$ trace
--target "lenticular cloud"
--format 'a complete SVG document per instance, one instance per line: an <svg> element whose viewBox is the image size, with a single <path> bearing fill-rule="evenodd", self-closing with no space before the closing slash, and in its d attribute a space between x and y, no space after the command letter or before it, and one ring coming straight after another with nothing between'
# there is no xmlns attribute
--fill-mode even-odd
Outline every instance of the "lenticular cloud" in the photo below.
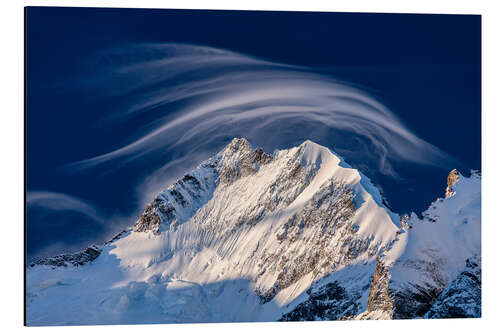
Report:
<svg viewBox="0 0 500 333"><path fill-rule="evenodd" d="M105 119L107 126L127 122L135 128L119 149L72 164L78 169L108 164L110 168L116 168L140 159L163 156L162 166L145 183L163 185L218 150L233 137L244 137L268 151L292 146L309 139L331 148L361 170L365 165L385 175L397 176L393 163L406 162L447 168L454 160L441 150L417 137L391 112L373 97L359 89L325 75L318 69L285 65L215 48L175 44L142 44L104 51L93 59L95 68L106 68L95 72L84 80L97 99L114 99L116 111Z"/></svg>

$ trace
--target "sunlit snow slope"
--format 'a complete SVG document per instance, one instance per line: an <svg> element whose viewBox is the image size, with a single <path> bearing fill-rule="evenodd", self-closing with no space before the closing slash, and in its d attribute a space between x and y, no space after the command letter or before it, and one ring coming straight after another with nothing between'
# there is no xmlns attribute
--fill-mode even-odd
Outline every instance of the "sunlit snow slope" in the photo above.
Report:
<svg viewBox="0 0 500 333"><path fill-rule="evenodd" d="M275 151L272 155L251 147L245 139L234 139L227 147L163 191L151 202L135 225L102 246L94 246L81 253L40 260L29 266L27 273L27 316L29 325L258 321L293 320L323 320L360 317L367 318L398 317L398 293L415 294L414 289L433 287L438 294L423 308L428 309L439 294L465 266L465 259L480 252L480 176L468 178L458 176L447 198L438 200L429 210L434 222L420 220L413 215L403 222L384 205L380 193L366 177L328 149L309 141L288 150ZM441 273L443 285L435 286L426 265L421 276L421 266L411 263L428 263ZM413 310L407 317L425 315ZM380 302L381 308L372 308Z"/></svg>

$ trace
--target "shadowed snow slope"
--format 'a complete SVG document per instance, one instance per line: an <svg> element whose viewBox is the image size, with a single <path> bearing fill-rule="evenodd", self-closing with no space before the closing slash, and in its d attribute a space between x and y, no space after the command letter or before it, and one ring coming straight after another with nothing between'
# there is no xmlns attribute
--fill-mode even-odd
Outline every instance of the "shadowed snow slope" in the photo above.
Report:
<svg viewBox="0 0 500 333"><path fill-rule="evenodd" d="M450 196L435 203L426 213L437 221L420 221L413 215L400 227L400 217L387 209L378 190L363 174L352 168L332 151L309 141L291 149L276 151L271 155L253 147L244 139L234 139L227 147L160 193L147 207L135 225L98 248L100 255L80 264L50 265L57 261L43 260L32 264L27 273L27 316L29 325L258 321L293 320L332 320L360 315L364 318L397 317L398 292L414 292L414 288L444 288L464 267L466 258L479 253L480 219L480 177L459 177ZM369 304L382 304L385 300L373 301L378 294L387 296L389 305L375 314ZM432 284L435 270L439 271L442 284ZM429 265L436 269L429 273Z"/></svg>

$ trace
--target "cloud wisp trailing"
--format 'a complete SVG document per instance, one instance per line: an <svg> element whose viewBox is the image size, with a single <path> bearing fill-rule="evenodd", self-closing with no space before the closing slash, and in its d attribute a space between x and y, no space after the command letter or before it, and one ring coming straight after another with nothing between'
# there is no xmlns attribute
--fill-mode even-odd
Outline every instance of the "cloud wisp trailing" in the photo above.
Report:
<svg viewBox="0 0 500 333"><path fill-rule="evenodd" d="M94 221L100 224L104 223L105 220L102 214L96 210L92 204L81 199L64 193L41 191L29 191L26 196L27 209L39 209L45 212L45 214L50 214L54 212L60 212L69 211L82 214Z"/></svg>
<svg viewBox="0 0 500 333"><path fill-rule="evenodd" d="M111 170L153 156L162 161L157 172L147 177L143 186L162 187L181 173L217 151L233 137L244 137L267 150L289 147L310 139L333 149L353 164L365 164L381 174L398 177L393 164L400 162L447 168L457 162L440 149L418 137L407 128L398 117L372 96L353 86L322 74L316 69L279 64L232 52L208 47L168 43L131 45L104 51L92 61L103 71L95 71L85 82L98 99L112 98L118 101L114 112L106 117L108 127L120 123L132 123L134 128L125 144L104 154L79 161L68 166L74 171L105 165Z"/></svg>
<svg viewBox="0 0 500 333"><path fill-rule="evenodd" d="M101 242L109 237L111 229L106 216L96 209L94 204L78 197L59 192L37 191L29 191L26 195L26 203L28 220L27 249L27 260L31 261L38 257L47 257L63 253L79 251L95 242Z"/></svg>

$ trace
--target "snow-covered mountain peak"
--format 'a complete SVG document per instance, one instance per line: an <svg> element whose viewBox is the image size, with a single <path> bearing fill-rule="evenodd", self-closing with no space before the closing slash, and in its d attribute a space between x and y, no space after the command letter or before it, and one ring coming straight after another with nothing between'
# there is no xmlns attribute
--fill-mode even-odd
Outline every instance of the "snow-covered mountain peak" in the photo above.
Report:
<svg viewBox="0 0 500 333"><path fill-rule="evenodd" d="M301 161L303 166L325 163L336 165L340 163L341 159L329 149L325 147L313 142L309 140L305 140L298 148L299 151L302 156Z"/></svg>
<svg viewBox="0 0 500 333"><path fill-rule="evenodd" d="M227 145L217 154L216 153L216 158L224 160L231 160L235 161L240 158L247 154L252 154L253 150L249 142L244 138L235 138Z"/></svg>
<svg viewBox="0 0 500 333"><path fill-rule="evenodd" d="M344 162L327 148L308 141L294 148L277 151L271 156L259 149L253 149L245 139L234 139L223 150L159 194L147 208L135 226L132 234L116 241L111 252L119 258L122 264L141 275L146 271L176 274L184 280L205 283L244 277L250 280L253 292L258 295L264 304L272 300L278 304L285 304L304 291L314 280L355 262L363 263L372 262L395 241L399 229L394 222L395 218L380 201L380 194L367 178Z"/></svg>
<svg viewBox="0 0 500 333"><path fill-rule="evenodd" d="M135 231L152 231L157 235L161 230L169 230L190 219L201 206L212 200L215 191L231 191L237 188L237 193L243 196L252 196L252 203L265 201L260 204L269 206L271 201L273 209L289 206L299 209L312 198L325 183L329 181L347 186L354 191L354 204L359 207L368 199L385 212L385 206L381 205L380 193L365 176L345 163L342 159L327 148L308 140L297 147L277 151L271 156L259 148L253 149L245 138L235 138L221 151L160 193L148 206L134 228ZM229 202L235 202L239 196L234 194ZM255 199L256 193L263 196Z"/></svg>
<svg viewBox="0 0 500 333"><path fill-rule="evenodd" d="M350 166L331 150L308 140L296 147L276 151L271 155L258 148L254 148L245 138L235 138L219 152L169 186L155 197L132 228L121 233L101 246L85 253L41 261L30 267L28 278L28 316L31 323L73 323L126 323L244 321L336 319L358 315L367 310L361 317L376 318L373 313L383 312L383 317L423 315L422 309L429 309L436 296L463 268L466 258L480 253L480 174L475 172L470 178L459 176L450 186L454 194L436 201L424 214L424 221L413 214L406 221L412 228L400 228L400 217L385 206L380 192L365 175ZM399 302L415 295L425 300L405 311ZM67 258L78 260L79 265L53 265ZM72 298L71 308L63 300Z"/></svg>

